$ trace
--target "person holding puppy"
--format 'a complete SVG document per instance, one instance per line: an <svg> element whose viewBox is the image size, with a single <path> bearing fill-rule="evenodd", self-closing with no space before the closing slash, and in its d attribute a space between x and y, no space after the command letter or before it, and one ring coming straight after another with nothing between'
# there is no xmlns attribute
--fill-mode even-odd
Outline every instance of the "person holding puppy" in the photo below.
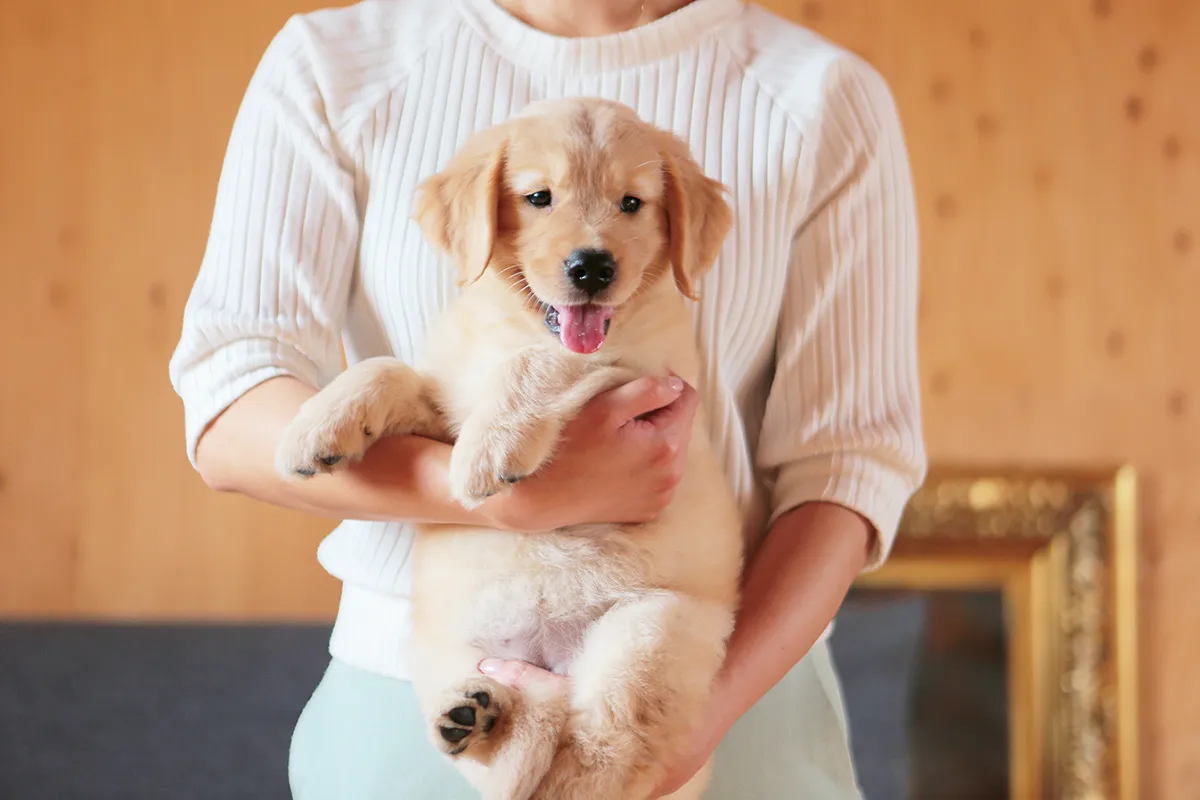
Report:
<svg viewBox="0 0 1200 800"><path fill-rule="evenodd" d="M667 796L713 757L712 798L858 797L840 691L825 641L829 625L855 576L885 561L902 511L926 470L916 369L917 235L909 165L893 99L875 70L837 46L740 0L659 0L580 3L567 0L372 0L292 18L271 43L251 81L231 134L209 240L169 372L185 408L188 456L210 486L345 521L319 547L319 561L344 584L326 673L297 723L289 775L295 798L466 798L475 793L432 747L408 682L409 526L415 522L473 523L515 531L537 531L585 522L646 522L670 501L699 395L743 517L749 545L741 608L713 700L685 758L672 765L659 796ZM508 118L537 98L588 95L618 100L687 141L708 175L728 186L736 222L694 308L696 338L706 359L703 381L693 389L672 376L641 379L598 396L566 430L560 455L547 468L469 512L446 489L450 446L415 436L378 441L361 463L324 480L299 483L282 480L272 464L276 440L303 402L340 372L342 347L351 363L384 353L408 361L454 290L454 278L411 220L412 191L474 131ZM480 669L522 690L563 691L563 680L521 662L483 662Z"/></svg>

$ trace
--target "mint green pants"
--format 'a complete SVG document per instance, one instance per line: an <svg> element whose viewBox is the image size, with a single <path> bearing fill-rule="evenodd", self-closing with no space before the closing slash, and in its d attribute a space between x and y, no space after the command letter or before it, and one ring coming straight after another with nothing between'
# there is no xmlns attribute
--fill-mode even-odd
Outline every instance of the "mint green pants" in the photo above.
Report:
<svg viewBox="0 0 1200 800"><path fill-rule="evenodd" d="M430 744L411 684L369 673L333 659L298 721L291 742L289 777L294 800L476 800L480 796ZM845 800L860 798L851 758L841 692L825 642L820 643L729 731L715 755L713 779L705 800Z"/></svg>

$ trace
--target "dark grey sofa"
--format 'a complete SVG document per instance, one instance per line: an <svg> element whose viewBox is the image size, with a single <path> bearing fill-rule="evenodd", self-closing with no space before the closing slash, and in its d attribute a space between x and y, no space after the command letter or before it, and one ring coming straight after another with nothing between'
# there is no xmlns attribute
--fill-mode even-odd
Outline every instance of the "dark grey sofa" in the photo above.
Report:
<svg viewBox="0 0 1200 800"><path fill-rule="evenodd" d="M123 625L0 623L0 800L287 800L286 749L292 724L325 666L328 628L319 626ZM919 600L866 605L851 600L838 618L833 651L842 676L862 783L869 800L895 800L904 796L904 720L915 641L923 618Z"/></svg>

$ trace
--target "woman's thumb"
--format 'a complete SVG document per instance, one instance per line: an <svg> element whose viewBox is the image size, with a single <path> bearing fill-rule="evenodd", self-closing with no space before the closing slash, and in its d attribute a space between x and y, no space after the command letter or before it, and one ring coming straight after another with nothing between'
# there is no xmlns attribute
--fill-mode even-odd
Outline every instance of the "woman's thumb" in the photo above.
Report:
<svg viewBox="0 0 1200 800"><path fill-rule="evenodd" d="M552 691L565 690L568 679L519 660L503 660L490 657L480 662L478 666L480 672L505 685L521 690L548 690Z"/></svg>
<svg viewBox="0 0 1200 800"><path fill-rule="evenodd" d="M611 411L611 417L619 427L634 419L668 406L678 398L685 388L683 380L673 375L666 377L645 377L636 379L609 392L609 400Z"/></svg>

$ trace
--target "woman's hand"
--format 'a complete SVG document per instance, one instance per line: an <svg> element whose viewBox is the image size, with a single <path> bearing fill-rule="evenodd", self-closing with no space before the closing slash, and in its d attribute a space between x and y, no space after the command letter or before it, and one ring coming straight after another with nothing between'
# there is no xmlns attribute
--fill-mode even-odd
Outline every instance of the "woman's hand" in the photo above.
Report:
<svg viewBox="0 0 1200 800"><path fill-rule="evenodd" d="M542 531L584 523L634 523L652 521L670 502L681 478L698 400L693 389L677 377L661 378L646 377L597 395L565 428L554 459L536 474L514 486L513 490L486 503L488 517L501 528L519 531Z"/></svg>

